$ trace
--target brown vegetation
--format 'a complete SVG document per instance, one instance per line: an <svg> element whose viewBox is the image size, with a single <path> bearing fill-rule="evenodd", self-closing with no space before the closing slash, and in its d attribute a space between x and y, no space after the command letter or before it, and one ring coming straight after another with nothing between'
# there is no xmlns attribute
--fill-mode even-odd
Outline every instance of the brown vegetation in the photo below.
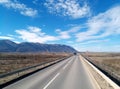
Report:
<svg viewBox="0 0 120 89"><path fill-rule="evenodd" d="M99 53L94 53L90 52L88 53L84 53L84 55L90 58L90 62L91 60L92 62L100 67L109 73L114 77L119 80L120 80L120 53L101 53L103 52Z"/></svg>
<svg viewBox="0 0 120 89"><path fill-rule="evenodd" d="M7 73L11 71L26 67L35 65L45 62L57 60L61 58L63 58L70 55L70 54L61 53L55 54L57 53L35 53L37 54L27 53L23 54L17 53L0 53L0 74Z"/></svg>

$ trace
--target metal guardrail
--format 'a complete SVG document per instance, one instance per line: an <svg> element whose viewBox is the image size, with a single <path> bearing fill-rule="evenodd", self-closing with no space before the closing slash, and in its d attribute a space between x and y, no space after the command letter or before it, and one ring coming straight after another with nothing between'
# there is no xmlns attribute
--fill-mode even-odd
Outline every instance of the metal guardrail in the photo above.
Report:
<svg viewBox="0 0 120 89"><path fill-rule="evenodd" d="M16 74L22 72L29 70L33 68L35 68L46 64L52 62L56 63L68 58L70 57L66 57L64 58L63 58L59 60L51 61L45 62L32 66L23 68L13 71L7 73L1 74L0 73L0 78L2 78Z"/></svg>
<svg viewBox="0 0 120 89"><path fill-rule="evenodd" d="M108 72L110 71L105 70L100 66L99 66L91 61L92 59L88 57L83 55L84 54L79 54L81 55L88 61L98 69L108 77L113 81L119 86L120 86L120 82L116 76L114 74L110 73Z"/></svg>
<svg viewBox="0 0 120 89"><path fill-rule="evenodd" d="M45 63L40 63L40 64L33 66L23 68L13 71L7 73L1 74L0 73L0 78L6 77L20 72L28 70L34 68L38 66L44 65ZM47 63L49 62L45 62Z"/></svg>

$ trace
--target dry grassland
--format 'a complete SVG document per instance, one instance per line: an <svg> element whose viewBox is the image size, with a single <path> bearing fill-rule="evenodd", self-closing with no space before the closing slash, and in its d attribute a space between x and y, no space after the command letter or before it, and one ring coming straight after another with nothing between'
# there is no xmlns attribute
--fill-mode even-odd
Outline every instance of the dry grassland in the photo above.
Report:
<svg viewBox="0 0 120 89"><path fill-rule="evenodd" d="M102 52L98 53L90 52L86 52L88 53L84 53L84 55L89 57L92 62L100 67L109 73L114 77L120 81L120 53L106 53Z"/></svg>
<svg viewBox="0 0 120 89"><path fill-rule="evenodd" d="M63 58L68 56L71 54L61 53L35 53L37 54L27 53L23 54L17 53L0 53L0 74L11 72L11 71L26 67L35 65L45 62L57 60L61 58Z"/></svg>

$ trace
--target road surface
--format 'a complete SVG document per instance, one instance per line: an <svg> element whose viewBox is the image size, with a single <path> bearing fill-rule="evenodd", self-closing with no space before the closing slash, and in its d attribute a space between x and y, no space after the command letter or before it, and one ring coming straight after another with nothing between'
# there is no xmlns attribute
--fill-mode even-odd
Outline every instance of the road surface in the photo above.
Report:
<svg viewBox="0 0 120 89"><path fill-rule="evenodd" d="M67 59L56 64L42 70L40 70L40 71L25 78L10 85L4 88L5 89L96 89L94 84L87 71L83 63L82 64L82 59L78 58L80 57L76 55L74 56L73 56Z"/></svg>

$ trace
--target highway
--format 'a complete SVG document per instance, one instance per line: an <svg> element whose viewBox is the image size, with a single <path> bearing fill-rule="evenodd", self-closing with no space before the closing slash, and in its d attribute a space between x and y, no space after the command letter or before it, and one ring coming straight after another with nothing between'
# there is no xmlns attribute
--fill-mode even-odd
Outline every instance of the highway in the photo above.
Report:
<svg viewBox="0 0 120 89"><path fill-rule="evenodd" d="M39 72L33 74L12 84L8 86L3 88L4 89L96 89L94 83L88 73L86 69L84 63L83 65L82 59L80 59L78 55L74 55L76 56L73 56L65 60L51 66L39 71Z"/></svg>

